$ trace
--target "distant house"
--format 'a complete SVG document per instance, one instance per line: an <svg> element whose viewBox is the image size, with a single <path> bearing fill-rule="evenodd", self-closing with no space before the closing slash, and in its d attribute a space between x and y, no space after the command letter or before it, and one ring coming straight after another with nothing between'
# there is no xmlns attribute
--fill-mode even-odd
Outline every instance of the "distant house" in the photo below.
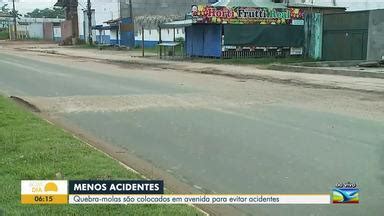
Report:
<svg viewBox="0 0 384 216"><path fill-rule="evenodd" d="M24 39L37 39L41 40L60 41L62 36L61 33L61 23L65 19L53 18L21 18L17 20L17 38ZM14 28L11 27L10 29L11 34ZM10 25L13 26L13 24L11 21Z"/></svg>
<svg viewBox="0 0 384 216"><path fill-rule="evenodd" d="M99 28L94 28L92 31L93 41L100 43L105 43L109 44L111 40L111 32L109 28L106 27L110 25L104 22L117 19L121 17L119 11L119 0L109 0L107 1L91 0L92 10L92 26L96 27L105 26L105 28L100 31L96 30ZM88 21L87 14L86 5L83 4L78 6L79 26L79 31L80 39L88 40Z"/></svg>
<svg viewBox="0 0 384 216"><path fill-rule="evenodd" d="M133 15L136 19L135 26L135 45L142 45L142 34L144 34L144 45L147 47L152 47L159 43L160 38L163 42L169 42L174 40L174 38L185 38L184 28L164 29L161 30L161 38L158 25L162 22L157 20L166 20L168 21L185 19L185 14L190 13L192 5L198 5L203 4L214 3L218 0L197 0L191 1L169 0L132 0L133 11ZM121 9L122 13L129 13L128 6L122 2L128 2L125 0L121 0ZM144 32L140 31L143 26L144 28Z"/></svg>
<svg viewBox="0 0 384 216"><path fill-rule="evenodd" d="M144 29L145 46L155 46L159 41L159 32L157 24L145 22L145 24L136 22L135 20L144 17L151 19L155 17L165 17L175 19L184 19L186 14L190 12L192 5L199 4L204 4L216 2L218 0L197 0L191 1L169 0L132 0L132 6L134 21L131 18L129 0L112 0L101 3L96 0L91 0L92 10L92 21L93 31L92 29L93 40L98 43L124 45L130 47L135 46L135 44L141 44L142 34L139 30L143 25ZM88 35L88 23L86 5L79 5L78 9L79 19L79 34L81 39L87 39ZM171 41L175 38L185 37L184 28L176 29L162 30L162 41Z"/></svg>

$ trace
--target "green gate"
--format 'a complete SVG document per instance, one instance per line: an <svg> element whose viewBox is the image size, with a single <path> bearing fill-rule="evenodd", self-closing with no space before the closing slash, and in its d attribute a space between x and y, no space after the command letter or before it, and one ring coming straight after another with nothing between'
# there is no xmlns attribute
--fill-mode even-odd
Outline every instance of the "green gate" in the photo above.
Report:
<svg viewBox="0 0 384 216"><path fill-rule="evenodd" d="M368 31L369 19L369 11L362 11L360 12L353 12L332 14L328 14L324 15L323 30L323 47L322 60L365 60L367 56Z"/></svg>

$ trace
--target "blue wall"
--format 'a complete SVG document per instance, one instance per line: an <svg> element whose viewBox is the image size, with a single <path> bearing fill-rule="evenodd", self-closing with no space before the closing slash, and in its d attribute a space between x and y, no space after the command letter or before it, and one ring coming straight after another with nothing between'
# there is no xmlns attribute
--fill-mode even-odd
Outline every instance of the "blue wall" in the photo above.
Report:
<svg viewBox="0 0 384 216"><path fill-rule="evenodd" d="M120 34L120 45L122 45L130 47L134 47L135 43L135 41L133 29L129 31L125 31L121 29ZM124 25L131 25L132 23L132 19L130 18L124 18L121 20L121 24Z"/></svg>
<svg viewBox="0 0 384 216"><path fill-rule="evenodd" d="M96 40L100 45L101 43L101 38L103 43L104 44L110 44L110 35L96 35Z"/></svg>
<svg viewBox="0 0 384 216"><path fill-rule="evenodd" d="M118 45L119 44L119 41L117 39L110 39L110 43L111 45ZM121 42L121 41L120 41Z"/></svg>
<svg viewBox="0 0 384 216"><path fill-rule="evenodd" d="M187 55L191 56L210 57L221 57L221 25L209 25L205 24L197 25L197 24L186 28L186 49Z"/></svg>

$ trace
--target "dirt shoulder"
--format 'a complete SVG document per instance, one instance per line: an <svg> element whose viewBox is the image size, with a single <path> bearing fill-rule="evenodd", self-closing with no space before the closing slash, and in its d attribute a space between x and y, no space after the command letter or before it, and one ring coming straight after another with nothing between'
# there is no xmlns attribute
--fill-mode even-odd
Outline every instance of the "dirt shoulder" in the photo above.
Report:
<svg viewBox="0 0 384 216"><path fill-rule="evenodd" d="M130 65L139 65L144 67L148 67L161 69L174 70L181 72L208 74L232 77L238 79L252 79L294 85L305 85L317 88L340 89L346 89L371 92L384 92L384 79L375 78L357 77L342 76L336 75L287 72L275 70L267 70L259 66L251 65L230 65L202 63L183 61L178 61L162 60L154 57L146 58L138 57L137 52L90 49L82 49L67 47L60 47L55 44L39 44L27 43L23 44L17 43L0 43L0 48L24 52L35 52L46 55L57 55L65 57L93 59L99 61L103 61L111 64Z"/></svg>

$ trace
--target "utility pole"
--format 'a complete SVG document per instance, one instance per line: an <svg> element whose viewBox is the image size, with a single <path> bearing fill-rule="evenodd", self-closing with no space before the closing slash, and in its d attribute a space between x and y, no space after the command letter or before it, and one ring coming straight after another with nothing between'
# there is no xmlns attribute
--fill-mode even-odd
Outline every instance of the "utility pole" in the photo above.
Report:
<svg viewBox="0 0 384 216"><path fill-rule="evenodd" d="M132 28L133 37L132 35L133 44L132 44L134 47L134 36L135 38L134 34L135 30L134 31L135 26L134 28L134 22L133 18L134 20L133 11L132 0L129 0L129 11L130 15L131 23L133 30ZM144 48L143 50L143 57L144 55Z"/></svg>
<svg viewBox="0 0 384 216"><path fill-rule="evenodd" d="M17 23L16 18L17 20L17 14L15 8L15 0L12 0L13 6L12 15L13 15L14 31L14 35L13 33L14 39L15 41L17 38Z"/></svg>
<svg viewBox="0 0 384 216"><path fill-rule="evenodd" d="M130 17L132 21L133 24L133 11L132 4L132 0L129 0L129 9Z"/></svg>
<svg viewBox="0 0 384 216"><path fill-rule="evenodd" d="M87 8L88 24L88 40L90 45L94 44L93 43L92 38L92 15L91 4L91 0L87 0Z"/></svg>
<svg viewBox="0 0 384 216"><path fill-rule="evenodd" d="M141 29L142 39L142 57L146 56L145 55L145 43L144 39L145 41L144 31L144 27L143 24Z"/></svg>

